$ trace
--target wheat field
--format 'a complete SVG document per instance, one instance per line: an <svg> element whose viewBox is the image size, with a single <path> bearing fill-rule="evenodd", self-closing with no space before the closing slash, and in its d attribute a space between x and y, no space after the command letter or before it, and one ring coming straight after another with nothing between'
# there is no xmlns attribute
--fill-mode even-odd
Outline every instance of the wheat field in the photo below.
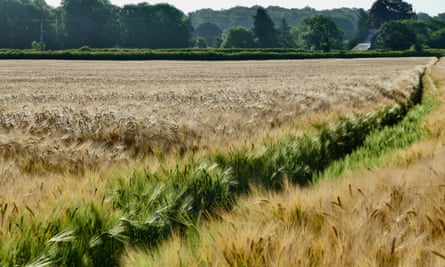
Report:
<svg viewBox="0 0 445 267"><path fill-rule="evenodd" d="M317 60L216 62L150 61L141 62L91 61L0 61L0 201L43 211L52 210L55 200L61 205L91 199L96 202L111 178L119 174L130 175L135 168L156 168L167 153L191 156L208 151L223 150L232 146L261 143L263 138L290 129L310 128L314 122L334 119L338 114L356 112L363 113L406 99L418 86L420 73L429 65L435 62L435 58L402 58L392 59Z"/></svg>
<svg viewBox="0 0 445 267"><path fill-rule="evenodd" d="M406 102L419 88L420 74L437 60L433 58L395 58L389 59L319 60L214 62L150 61L139 62L95 61L0 61L0 202L1 206L0 237L6 239L12 235L5 222L25 217L30 221L41 222L57 216L64 217L67 208L88 203L97 203L105 208L108 204L104 201L113 179L118 176L128 177L137 169L151 169L162 164L161 168L168 168L170 157L173 165L194 156L244 145L259 144L267 137L308 129L320 122L331 122L342 114L365 113L399 102ZM318 219L309 214L308 221ZM271 206L273 216L275 206Z"/></svg>
<svg viewBox="0 0 445 267"><path fill-rule="evenodd" d="M259 189L249 196L243 198L234 210L206 223L195 232L184 238L179 234L154 253L141 250L130 250L122 261L125 266L444 266L445 262L445 199L444 168L445 147L444 128L445 116L445 62L443 59L431 68L423 79L426 93L441 101L439 107L426 117L424 124L431 133L431 137L392 155L391 163L380 168L358 170L345 175L339 180L325 180L316 186L303 188L289 185L284 192L272 193Z"/></svg>
<svg viewBox="0 0 445 267"><path fill-rule="evenodd" d="M304 115L330 113L336 110L362 111L405 99L418 84L419 73L434 60L429 58L406 59L307 60L297 61L198 62L163 61L133 62L40 61L0 61L0 159L4 162L0 170L0 181L12 178L17 171L23 174L42 175L49 173L71 173L77 175L119 162L128 163L136 158L180 149L181 153L214 147L222 147L233 141L244 141L278 128L298 125Z"/></svg>

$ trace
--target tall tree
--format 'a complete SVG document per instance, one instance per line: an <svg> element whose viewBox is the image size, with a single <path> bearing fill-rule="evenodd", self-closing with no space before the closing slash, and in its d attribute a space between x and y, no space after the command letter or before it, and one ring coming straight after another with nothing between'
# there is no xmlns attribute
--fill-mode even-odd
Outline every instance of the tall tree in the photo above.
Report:
<svg viewBox="0 0 445 267"><path fill-rule="evenodd" d="M225 38L221 46L224 48L253 48L257 46L256 42L255 41L255 36L252 30L251 29L239 26L239 27L230 28L227 33Z"/></svg>
<svg viewBox="0 0 445 267"><path fill-rule="evenodd" d="M214 45L214 41L216 37L221 37L222 31L218 26L212 23L207 22L200 25L196 28L194 33L196 37L202 37L206 39L207 43L210 47Z"/></svg>
<svg viewBox="0 0 445 267"><path fill-rule="evenodd" d="M191 36L189 20L183 12L172 6L167 4L149 5L145 2L137 5L127 5L123 7L120 13L119 21L121 26L122 38L122 44L127 47L136 48L174 48L187 47Z"/></svg>
<svg viewBox="0 0 445 267"><path fill-rule="evenodd" d="M366 32L369 26L369 13L363 9L359 9L358 23L355 35L349 42L348 44L348 48L351 49L357 45L362 40L360 40L365 38L365 36L363 36Z"/></svg>
<svg viewBox="0 0 445 267"><path fill-rule="evenodd" d="M431 30L425 22L420 20L407 20L401 22L416 34L418 43L421 44L427 44L429 41L432 35L432 31Z"/></svg>
<svg viewBox="0 0 445 267"><path fill-rule="evenodd" d="M0 0L0 47L7 48L20 48L18 49L30 48L33 41L40 41L42 40L51 44L51 48L55 48L55 44L51 41L55 39L55 29L54 25L55 17L53 10L48 6L44 0L35 0L31 1L17 0Z"/></svg>
<svg viewBox="0 0 445 267"><path fill-rule="evenodd" d="M182 11L171 5L167 4L158 4L153 6L154 8L154 12L155 24L151 25L158 30L158 34L154 36L158 41L158 45L153 48L181 48L188 47L190 43L192 27L189 19Z"/></svg>
<svg viewBox="0 0 445 267"><path fill-rule="evenodd" d="M332 49L337 49L342 48L342 43L344 36L344 34L328 16L320 15L315 16L303 19L300 23L297 30L300 45L305 49L322 50L325 52L329 52Z"/></svg>
<svg viewBox="0 0 445 267"><path fill-rule="evenodd" d="M61 48L62 42L60 37L61 29L58 16L55 10L48 6L45 0L34 0L30 3L24 5L28 8L28 13L33 17L29 20L33 23L30 28L34 41L42 42L45 47L52 49L56 49Z"/></svg>
<svg viewBox="0 0 445 267"><path fill-rule="evenodd" d="M293 38L291 34L291 28L288 24L285 18L284 17L281 21L280 26L278 30L278 46L284 48L290 48L295 46L295 43Z"/></svg>
<svg viewBox="0 0 445 267"><path fill-rule="evenodd" d="M415 18L415 14L413 10L412 5L401 0L376 0L369 11L369 26L372 28L380 28L385 22L393 20L402 20Z"/></svg>
<svg viewBox="0 0 445 267"><path fill-rule="evenodd" d="M430 43L429 43L432 48L437 48L444 49L445 47L445 28L442 29L437 31L432 34Z"/></svg>
<svg viewBox="0 0 445 267"><path fill-rule="evenodd" d="M257 9L257 13L253 16L254 20L254 26L253 30L255 34L258 39L259 47L275 47L277 44L277 32L275 28L274 29L274 24L272 20L269 16L264 8L261 7Z"/></svg>
<svg viewBox="0 0 445 267"><path fill-rule="evenodd" d="M62 9L63 21L66 32L66 38L65 43L66 47L74 48L83 46L100 47L112 47L118 44L118 33L117 28L116 15L118 8L114 6L107 0L62 0Z"/></svg>
<svg viewBox="0 0 445 267"><path fill-rule="evenodd" d="M24 15L24 7L20 1L14 0L4 0L0 2L0 47L5 48L24 48L28 45L26 40L22 40L23 34L27 28L23 21Z"/></svg>
<svg viewBox="0 0 445 267"><path fill-rule="evenodd" d="M153 27L155 19L153 7L146 3L142 3L137 5L128 5L124 6L120 12L119 20L121 37L121 42L123 46L131 48L147 48L154 47L156 40L155 36L157 33L157 29Z"/></svg>
<svg viewBox="0 0 445 267"><path fill-rule="evenodd" d="M383 48L389 48L395 50L404 50L409 48L417 43L417 37L414 31L410 29L407 25L400 21L389 21L385 23L381 27L377 41L377 45Z"/></svg>

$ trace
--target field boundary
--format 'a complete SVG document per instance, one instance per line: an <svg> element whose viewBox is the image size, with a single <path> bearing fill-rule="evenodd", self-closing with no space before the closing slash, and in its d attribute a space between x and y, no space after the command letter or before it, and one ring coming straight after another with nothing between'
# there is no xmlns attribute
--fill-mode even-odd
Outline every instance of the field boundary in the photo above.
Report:
<svg viewBox="0 0 445 267"><path fill-rule="evenodd" d="M86 47L78 49L47 51L25 50L14 50L0 49L0 59L31 59L54 60L160 60L189 60L212 61L237 60L280 60L303 59L319 59L340 58L344 59L359 58L405 57L441 57L445 55L445 50L430 49L421 51L406 50L406 51L383 51L378 50L364 51L353 51L345 50L328 52L328 53L316 51L304 51L297 49L191 49L120 49L116 48L104 49L94 49Z"/></svg>

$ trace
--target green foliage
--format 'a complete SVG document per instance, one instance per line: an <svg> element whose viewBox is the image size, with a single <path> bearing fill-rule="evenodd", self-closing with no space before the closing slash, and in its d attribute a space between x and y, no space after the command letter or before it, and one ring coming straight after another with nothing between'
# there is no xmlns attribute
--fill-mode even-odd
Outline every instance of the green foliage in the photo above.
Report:
<svg viewBox="0 0 445 267"><path fill-rule="evenodd" d="M202 37L198 37L197 39L196 37L195 43L195 47L200 48L207 48L208 44L206 39Z"/></svg>
<svg viewBox="0 0 445 267"><path fill-rule="evenodd" d="M196 28L194 32L194 36L198 37L202 37L206 39L208 46L213 46L217 45L217 42L214 42L216 37L217 38L221 38L222 32L222 30L216 25L212 23L207 22L200 25ZM216 46L219 47L219 46L220 45Z"/></svg>
<svg viewBox="0 0 445 267"><path fill-rule="evenodd" d="M223 40L220 36L216 36L214 39L213 43L213 47L216 48L220 48L222 46Z"/></svg>
<svg viewBox="0 0 445 267"><path fill-rule="evenodd" d="M312 8L308 7L301 9L294 8L290 9L274 6L270 6L265 9L275 25L280 25L280 23L283 18L286 20L290 27L296 27L302 19L318 15L328 15L345 33L346 38L352 38L356 32L359 16L359 10L354 8L344 8L328 10L318 11ZM192 23L195 28L204 23L211 23L218 26L221 30L226 31L230 28L241 26L248 28L254 28L253 20L249 19L257 13L258 5L250 8L244 7L236 7L225 10L218 10L204 9L193 12L190 14Z"/></svg>
<svg viewBox="0 0 445 267"><path fill-rule="evenodd" d="M423 21L419 20L409 20L399 21L402 23L417 35L417 41L416 45L421 46L434 48L438 49L445 48L445 37L444 39L445 20L434 18Z"/></svg>
<svg viewBox="0 0 445 267"><path fill-rule="evenodd" d="M429 15L429 14L421 12L420 12L416 14L417 20L422 21L427 21L433 18Z"/></svg>
<svg viewBox="0 0 445 267"><path fill-rule="evenodd" d="M224 48L252 48L257 47L257 42L256 44L254 32L250 29L242 27L236 27L228 30L228 31L222 44L223 49Z"/></svg>
<svg viewBox="0 0 445 267"><path fill-rule="evenodd" d="M384 48L389 48L393 50L405 50L409 48L417 43L417 37L415 32L413 31L402 22L398 21L390 21L383 24L380 30L377 40L377 46Z"/></svg>
<svg viewBox="0 0 445 267"><path fill-rule="evenodd" d="M50 48L58 44L58 42L56 34L60 29L56 23L56 12L52 9L43 1L3 0L0 3L0 47L5 48L27 49L33 40L41 40L42 37L44 41ZM44 31L42 33L42 26Z"/></svg>
<svg viewBox="0 0 445 267"><path fill-rule="evenodd" d="M431 47L436 48L445 48L445 28L444 28L433 33L431 37L430 44Z"/></svg>
<svg viewBox="0 0 445 267"><path fill-rule="evenodd" d="M65 46L71 48L76 48L85 45L92 47L112 47L118 44L118 37L116 15L117 9L107 0L91 0L87 1L79 0L62 0L62 20L64 23L66 34Z"/></svg>
<svg viewBox="0 0 445 267"><path fill-rule="evenodd" d="M160 173L152 173L136 174L128 180L120 180L120 185L113 191L112 200L113 206L126 214L123 220L125 224L131 243L147 246L155 246L171 234L172 229L183 229L192 227L201 216L208 216L213 214L217 208L230 208L233 202L233 198L230 191L233 181L230 169L223 170L216 165L210 165L204 161L200 162L192 162L182 167L177 166L174 170L165 170Z"/></svg>
<svg viewBox="0 0 445 267"><path fill-rule="evenodd" d="M428 24L423 21L417 20L407 20L403 21L399 21L402 23L412 31L416 34L417 39L417 43L427 45L430 41L432 31L428 25Z"/></svg>
<svg viewBox="0 0 445 267"><path fill-rule="evenodd" d="M119 14L119 21L121 29L121 37L123 46L131 48L175 48L188 47L191 34L191 27L190 22L183 12L168 4L149 5L145 2L137 5L127 5L123 7Z"/></svg>
<svg viewBox="0 0 445 267"><path fill-rule="evenodd" d="M121 221L112 214L106 214L103 209L91 204L81 207L69 208L63 218L51 218L44 223L37 223L22 216L20 219L9 218L9 231L20 231L21 234L14 239L6 242L0 242L0 265L5 266L22 266L26 265L35 266L111 266L116 264L119 256L127 242L127 236L124 234L125 230Z"/></svg>
<svg viewBox="0 0 445 267"><path fill-rule="evenodd" d="M351 49L354 47L366 37L361 36L367 31L369 24L369 13L363 9L359 9L359 16L357 28L356 32L354 34L353 38L350 39L348 44L348 48Z"/></svg>
<svg viewBox="0 0 445 267"><path fill-rule="evenodd" d="M335 24L328 16L318 15L313 17L304 19L301 22L298 28L297 33L299 37L300 43L305 49L317 50L321 50L328 53L332 49L338 49L342 47L342 43L344 34Z"/></svg>
<svg viewBox="0 0 445 267"><path fill-rule="evenodd" d="M415 18L415 14L413 10L412 5L401 0L376 0L369 11L369 26L372 28L379 28L386 22L394 20L404 20L411 19Z"/></svg>
<svg viewBox="0 0 445 267"><path fill-rule="evenodd" d="M328 53L315 51L307 51L300 49L290 48L286 49L282 48L268 48L264 49L254 48L227 48L223 49L213 48L199 49L195 48L177 49L123 49L119 48L95 49L85 46L78 49L51 51L20 50L0 49L0 59L53 59L68 60L72 59L91 60L250 60L283 59L311 59L334 58L367 58L390 57L441 57L445 55L445 50L433 49L424 49L421 51L413 51L409 50L401 51L382 51L378 50L362 51L332 51Z"/></svg>
<svg viewBox="0 0 445 267"><path fill-rule="evenodd" d="M90 52L94 50L88 46L83 46L78 49L78 50L82 52Z"/></svg>
<svg viewBox="0 0 445 267"><path fill-rule="evenodd" d="M33 50L41 51L45 50L46 46L44 42L33 41L31 44Z"/></svg>
<svg viewBox="0 0 445 267"><path fill-rule="evenodd" d="M290 48L295 47L295 41L292 36L291 32L291 28L288 24L286 20L286 19L283 18L280 23L280 26L278 30L278 35L277 39L278 43L278 46L284 48Z"/></svg>
<svg viewBox="0 0 445 267"><path fill-rule="evenodd" d="M274 24L272 20L267 13L266 9L259 7L256 13L253 17L254 19L254 24L253 31L258 40L258 46L263 48L270 47L277 47L277 32L275 28Z"/></svg>
<svg viewBox="0 0 445 267"><path fill-rule="evenodd" d="M387 154L391 151L403 148L429 135L425 127L420 127L421 120L430 112L436 108L438 104L436 100L430 99L425 99L422 105L415 106L400 123L392 127L386 127L381 131L375 131L367 137L363 145L351 154L334 162L318 176L314 177L315 182L328 177L333 178L338 177L347 170L352 170L360 168L372 168L383 163L387 158L382 156Z"/></svg>

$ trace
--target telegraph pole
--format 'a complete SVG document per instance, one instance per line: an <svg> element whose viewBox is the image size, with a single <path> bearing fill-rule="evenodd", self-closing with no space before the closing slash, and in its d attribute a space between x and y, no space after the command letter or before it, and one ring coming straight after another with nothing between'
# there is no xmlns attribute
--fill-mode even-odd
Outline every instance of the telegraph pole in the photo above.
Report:
<svg viewBox="0 0 445 267"><path fill-rule="evenodd" d="M44 35L46 31L44 29L44 23L47 22L53 22L52 20L44 19L35 19L31 21L35 22L39 22L40 24L40 42L43 43L44 39Z"/></svg>

